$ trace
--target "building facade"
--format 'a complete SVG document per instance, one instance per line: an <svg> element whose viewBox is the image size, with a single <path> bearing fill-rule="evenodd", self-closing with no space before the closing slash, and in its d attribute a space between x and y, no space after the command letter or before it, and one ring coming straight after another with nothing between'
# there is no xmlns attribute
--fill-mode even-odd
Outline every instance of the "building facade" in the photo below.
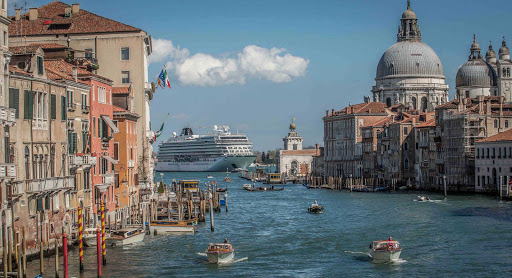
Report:
<svg viewBox="0 0 512 278"><path fill-rule="evenodd" d="M475 144L476 151L475 162L475 188L476 192L491 193L499 193L500 185L504 188L508 188L510 191L512 178L512 130L508 130L478 141ZM509 192L505 192L506 196L510 196L510 192ZM501 193L504 194L503 190Z"/></svg>
<svg viewBox="0 0 512 278"><path fill-rule="evenodd" d="M303 138L299 136L296 130L296 125L292 122L289 127L289 132L287 136L283 138L284 148L277 153L276 166L280 173L286 176L295 177L299 176L304 177L311 173L312 167L313 156L318 154L318 149L303 149Z"/></svg>

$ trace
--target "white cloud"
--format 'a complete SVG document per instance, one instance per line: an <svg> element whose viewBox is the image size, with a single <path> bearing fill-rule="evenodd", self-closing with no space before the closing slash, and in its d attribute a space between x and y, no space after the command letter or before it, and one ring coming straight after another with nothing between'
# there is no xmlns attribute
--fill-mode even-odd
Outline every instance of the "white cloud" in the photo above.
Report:
<svg viewBox="0 0 512 278"><path fill-rule="evenodd" d="M169 73L183 85L196 86L217 86L237 84L241 85L245 84L247 79L262 79L277 83L284 83L305 75L309 62L309 60L297 56L293 56L284 49L275 47L270 49L264 48L254 45L247 46L240 52L234 55L227 57L216 57L212 55L203 53L197 53L193 55L185 48L175 47L172 41L161 39L154 39L153 44L153 53L150 57L150 63L163 62L167 60L166 65Z"/></svg>

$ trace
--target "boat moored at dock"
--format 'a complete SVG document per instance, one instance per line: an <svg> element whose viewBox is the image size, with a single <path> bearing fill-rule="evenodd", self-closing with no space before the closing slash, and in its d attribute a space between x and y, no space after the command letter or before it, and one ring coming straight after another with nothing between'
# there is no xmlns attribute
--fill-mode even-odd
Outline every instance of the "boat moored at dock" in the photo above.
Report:
<svg viewBox="0 0 512 278"><path fill-rule="evenodd" d="M197 228L196 224L197 224L198 219L193 219L189 220L177 221L169 220L158 220L150 222L150 233L154 235L156 234L175 233L194 233Z"/></svg>
<svg viewBox="0 0 512 278"><path fill-rule="evenodd" d="M116 246L120 245L122 246L141 242L144 240L145 234L144 230L140 228L125 228L127 229L123 229L112 232L111 237L106 239L107 240L111 246Z"/></svg>

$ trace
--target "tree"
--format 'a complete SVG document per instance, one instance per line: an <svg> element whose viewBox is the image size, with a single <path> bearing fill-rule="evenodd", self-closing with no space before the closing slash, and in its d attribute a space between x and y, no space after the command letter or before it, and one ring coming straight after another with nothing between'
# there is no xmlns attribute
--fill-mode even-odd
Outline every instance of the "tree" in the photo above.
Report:
<svg viewBox="0 0 512 278"><path fill-rule="evenodd" d="M163 182L160 182L160 184L158 188L158 193L160 194L164 193L165 189L164 188Z"/></svg>
<svg viewBox="0 0 512 278"><path fill-rule="evenodd" d="M267 152L265 162L266 160L267 165L269 163L271 163L270 156L270 152Z"/></svg>
<svg viewBox="0 0 512 278"><path fill-rule="evenodd" d="M264 163L266 162L266 159L265 152L262 152L261 157L261 162Z"/></svg>

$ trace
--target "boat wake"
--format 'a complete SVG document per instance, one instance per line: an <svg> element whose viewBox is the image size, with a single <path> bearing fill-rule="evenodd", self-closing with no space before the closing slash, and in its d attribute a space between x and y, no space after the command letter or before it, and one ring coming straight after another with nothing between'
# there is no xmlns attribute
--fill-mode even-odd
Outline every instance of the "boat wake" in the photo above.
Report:
<svg viewBox="0 0 512 278"><path fill-rule="evenodd" d="M243 257L245 258L235 259L231 261L218 263L219 266L226 265L228 265L240 262L247 261L248 259L248 257ZM203 257L207 257L207 255L208 254L199 252L200 253L195 253L198 255ZM206 260L201 261L206 264L217 264L215 263L210 263Z"/></svg>
<svg viewBox="0 0 512 278"><path fill-rule="evenodd" d="M354 254L358 254L370 256L370 254L366 252L358 252L348 251L344 251L345 253Z"/></svg>

